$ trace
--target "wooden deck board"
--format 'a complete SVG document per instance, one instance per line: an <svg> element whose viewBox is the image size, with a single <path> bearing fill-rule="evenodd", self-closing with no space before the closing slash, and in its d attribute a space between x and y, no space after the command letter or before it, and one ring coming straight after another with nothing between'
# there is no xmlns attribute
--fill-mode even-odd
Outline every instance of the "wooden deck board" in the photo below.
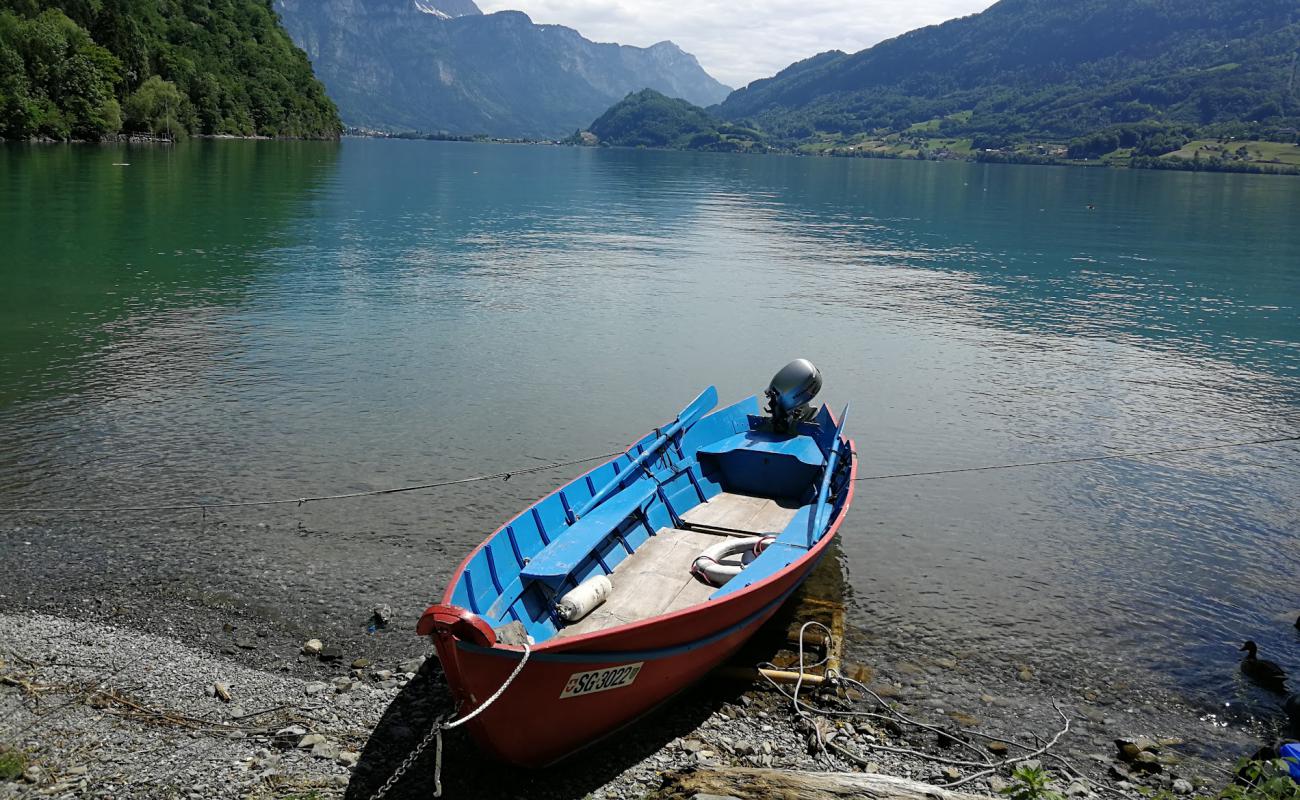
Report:
<svg viewBox="0 0 1300 800"><path fill-rule="evenodd" d="M557 638L581 635L679 610L705 601L714 590L691 575L690 568L695 558L705 549L718 541L717 535L671 528L660 530L617 566L610 578L614 588L610 598L590 615L576 624L564 627L556 634Z"/></svg>
<svg viewBox="0 0 1300 800"><path fill-rule="evenodd" d="M682 519L690 524L759 534L780 533L794 516L797 510L772 499L747 496L724 492L699 505L682 515Z"/></svg>

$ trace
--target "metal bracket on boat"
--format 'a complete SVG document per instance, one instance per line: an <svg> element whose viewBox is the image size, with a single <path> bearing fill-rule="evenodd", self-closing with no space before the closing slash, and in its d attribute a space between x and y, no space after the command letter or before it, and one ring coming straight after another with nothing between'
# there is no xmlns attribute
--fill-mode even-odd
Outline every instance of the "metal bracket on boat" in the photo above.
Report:
<svg viewBox="0 0 1300 800"><path fill-rule="evenodd" d="M435 604L429 607L423 614L417 624L417 633L422 636L434 634L441 636L452 636L465 642L484 647L492 647L496 642L495 632L485 620L466 609L452 605Z"/></svg>

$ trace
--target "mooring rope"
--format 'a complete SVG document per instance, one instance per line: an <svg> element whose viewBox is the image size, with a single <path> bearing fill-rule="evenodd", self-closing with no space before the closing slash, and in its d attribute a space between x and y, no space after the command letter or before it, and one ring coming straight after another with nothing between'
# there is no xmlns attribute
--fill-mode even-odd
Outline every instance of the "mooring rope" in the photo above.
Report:
<svg viewBox="0 0 1300 800"><path fill-rule="evenodd" d="M1110 460L1149 457L1162 455L1184 453L1250 446L1300 442L1300 435L1285 437L1152 450L1015 463L946 469L940 470L878 475L858 477L856 481L884 480L1010 469L1094 462Z"/></svg>
<svg viewBox="0 0 1300 800"><path fill-rule="evenodd" d="M433 798L442 797L441 772L443 757L442 731L454 729L474 719L500 698L522 672L531 655L531 644L526 640L522 645L523 653L521 659L502 685L485 701L473 711L458 719L451 721L436 720L432 728L394 771L380 788L371 796L370 800L381 800L404 775L422 754L431 742L436 742L434 772L433 770L434 787Z"/></svg>
<svg viewBox="0 0 1300 800"><path fill-rule="evenodd" d="M153 505L42 507L0 507L0 514L27 513L95 513L173 511L206 511L212 509L238 508L283 505L301 505L312 502L345 500L410 492L491 480L509 480L512 476L533 473L582 464L623 455L623 450L594 456L501 472L393 488L294 498L219 502L181 502ZM1277 444L1300 442L1300 435L1210 444L1067 458L876 475L857 477L855 481L874 481L1084 463Z"/></svg>
<svg viewBox="0 0 1300 800"><path fill-rule="evenodd" d="M195 503L173 503L157 505L117 506L97 506L29 508L18 507L0 508L0 513L79 513L207 510L212 509L283 505L293 504L302 505L311 502L343 500L402 493L498 479L505 481L516 475L527 474L581 464L622 455L622 450L611 453L502 472L400 487L338 494L282 499Z"/></svg>

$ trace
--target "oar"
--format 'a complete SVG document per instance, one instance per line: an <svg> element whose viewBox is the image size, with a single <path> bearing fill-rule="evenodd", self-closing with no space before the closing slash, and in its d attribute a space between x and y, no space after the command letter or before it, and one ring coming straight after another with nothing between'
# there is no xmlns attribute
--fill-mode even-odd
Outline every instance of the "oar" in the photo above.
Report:
<svg viewBox="0 0 1300 800"><path fill-rule="evenodd" d="M829 455L819 490L816 504L809 515L808 548L812 548L815 533L822 529L824 523L821 518L826 511L826 504L828 499L830 486L836 467L838 459L842 433L845 427L850 405L846 404L840 418L832 440L831 451Z"/></svg>
<svg viewBox="0 0 1300 800"><path fill-rule="evenodd" d="M661 429L661 435L640 455L631 464L628 469L621 472L599 489L592 498L571 514L571 523L583 517L605 500L620 485L647 461L674 436L692 425L707 413L716 405L718 398L715 386L709 386L677 416L676 420L665 428Z"/></svg>

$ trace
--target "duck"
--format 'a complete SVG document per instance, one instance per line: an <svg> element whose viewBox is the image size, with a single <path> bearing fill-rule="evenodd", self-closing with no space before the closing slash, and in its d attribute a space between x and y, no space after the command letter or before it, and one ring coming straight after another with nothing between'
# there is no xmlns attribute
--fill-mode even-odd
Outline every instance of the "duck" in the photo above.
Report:
<svg viewBox="0 0 1300 800"><path fill-rule="evenodd" d="M1256 642L1247 640L1240 649L1248 654L1241 663L1241 671L1255 681L1262 684L1278 686L1286 680L1286 673L1281 666L1271 660L1258 659Z"/></svg>

